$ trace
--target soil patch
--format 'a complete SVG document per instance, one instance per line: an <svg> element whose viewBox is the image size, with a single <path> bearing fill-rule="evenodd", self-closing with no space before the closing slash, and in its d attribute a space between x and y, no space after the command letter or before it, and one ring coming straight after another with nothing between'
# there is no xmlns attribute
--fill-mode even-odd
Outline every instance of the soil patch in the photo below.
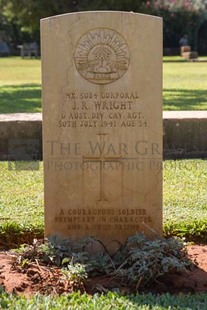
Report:
<svg viewBox="0 0 207 310"><path fill-rule="evenodd" d="M18 264L16 255L9 252L2 251L0 254L0 285L3 286L6 292L10 293L14 292L18 294L24 294L28 297L36 293L49 294L55 294L70 293L78 290L92 294L99 292L100 293L105 293L110 290L118 290L124 294L133 293L137 290L135 288L131 289L127 287L122 283L106 276L91 278L87 279L84 283L80 283L76 280L70 282L63 274L59 268L55 267L51 267L40 265L37 260L36 263L29 264L28 268L23 268ZM197 264L193 270L179 273L169 274L162 277L150 287L146 289L146 292L160 293L164 293L168 292L173 293L180 293L178 292L188 293L207 292L207 245L192 245L187 247L189 258Z"/></svg>

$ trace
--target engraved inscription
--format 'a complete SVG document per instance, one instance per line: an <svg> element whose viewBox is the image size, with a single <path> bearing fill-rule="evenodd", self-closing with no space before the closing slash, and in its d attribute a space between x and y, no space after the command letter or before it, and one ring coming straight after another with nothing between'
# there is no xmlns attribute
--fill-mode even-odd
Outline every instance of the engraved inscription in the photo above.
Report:
<svg viewBox="0 0 207 310"><path fill-rule="evenodd" d="M104 155L101 151L105 145L104 138L107 134L99 133L101 134L98 134L100 138L100 155L98 156L94 156L86 157L88 156L83 156L83 162L96 162L100 163L100 196L99 201L107 201L106 197L105 196L105 185L104 170L104 166L103 166L105 162L120 162L122 158L123 157L109 157Z"/></svg>
<svg viewBox="0 0 207 310"><path fill-rule="evenodd" d="M151 225L152 219L150 215L145 208L127 209L119 209L121 208L113 209L104 209L106 208L98 209L89 209L91 208L83 209L72 209L67 210L61 209L59 213L54 218L55 223L68 224L68 230L93 229L100 230L109 229L113 226L118 230L124 230L139 229L141 224L147 224Z"/></svg>
<svg viewBox="0 0 207 310"><path fill-rule="evenodd" d="M137 90L106 92L97 93L99 92L80 92L67 89L64 97L65 109L62 110L57 124L59 128L65 127L74 128L119 128L117 127L131 128L136 127L145 129L148 125L146 117L142 111L143 109L143 104L140 100Z"/></svg>
<svg viewBox="0 0 207 310"><path fill-rule="evenodd" d="M117 80L127 71L129 64L129 52L127 43L123 37L119 33L114 30L106 28L96 28L87 32L81 37L76 46L74 58L77 69L82 76L87 80L93 83L98 84L106 84L111 83Z"/></svg>

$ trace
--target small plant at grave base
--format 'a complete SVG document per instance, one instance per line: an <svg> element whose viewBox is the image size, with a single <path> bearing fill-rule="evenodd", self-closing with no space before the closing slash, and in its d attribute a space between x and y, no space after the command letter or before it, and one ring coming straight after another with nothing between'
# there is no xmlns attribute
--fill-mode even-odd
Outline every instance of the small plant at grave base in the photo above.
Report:
<svg viewBox="0 0 207 310"><path fill-rule="evenodd" d="M187 253L185 249L182 241L177 239L172 238L168 239L158 239L153 241L149 240L141 234L128 238L126 245L122 250L122 258L123 262L114 272L114 277L118 278L120 281L124 281L136 289L145 287L155 281L161 276L168 273L173 272L182 271L193 266L193 264L187 257ZM119 256L117 260L120 260Z"/></svg>
<svg viewBox="0 0 207 310"><path fill-rule="evenodd" d="M87 274L85 268L86 267L82 264L78 263L75 264L71 263L64 268L62 268L62 272L65 278L68 280L76 282L81 283L86 279L87 279Z"/></svg>
<svg viewBox="0 0 207 310"><path fill-rule="evenodd" d="M130 287L130 292L140 289L142 289L150 285L160 277L168 273L182 271L193 267L193 262L188 259L186 250L183 241L178 239L172 238L168 239L162 238L154 240L149 240L142 234L138 234L128 238L127 242L114 255L110 255L104 247L101 253L90 256L87 250L90 245L98 241L92 238L86 238L77 243L73 244L68 240L62 240L56 236L53 237L49 240L35 241L33 245L22 247L20 253L22 267L28 268L30 262L35 262L39 265L59 266L61 268L60 281L72 284L78 288L83 287L84 283L87 278L92 278L98 276L106 276L117 281L120 285Z"/></svg>
<svg viewBox="0 0 207 310"><path fill-rule="evenodd" d="M34 239L32 245L23 244L18 248L12 250L18 255L19 259L18 258L19 262L27 261L27 262L31 261L31 262L35 260L39 260L43 262L48 264L50 263L54 264L53 259L53 253L51 248L50 247L49 243L45 242L41 238L41 240Z"/></svg>

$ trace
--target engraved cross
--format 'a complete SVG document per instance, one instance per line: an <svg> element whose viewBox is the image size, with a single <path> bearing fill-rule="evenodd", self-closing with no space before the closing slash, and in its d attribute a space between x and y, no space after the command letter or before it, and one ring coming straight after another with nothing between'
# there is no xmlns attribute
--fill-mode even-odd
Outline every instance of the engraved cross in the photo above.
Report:
<svg viewBox="0 0 207 310"><path fill-rule="evenodd" d="M96 162L100 163L100 197L98 201L107 201L107 199L105 197L105 182L104 163L107 162L120 162L122 161L122 157L120 155L119 157L113 156L115 157L110 156L106 156L104 153L105 137L108 134L100 133L98 135L100 139L100 156L83 156L83 162Z"/></svg>

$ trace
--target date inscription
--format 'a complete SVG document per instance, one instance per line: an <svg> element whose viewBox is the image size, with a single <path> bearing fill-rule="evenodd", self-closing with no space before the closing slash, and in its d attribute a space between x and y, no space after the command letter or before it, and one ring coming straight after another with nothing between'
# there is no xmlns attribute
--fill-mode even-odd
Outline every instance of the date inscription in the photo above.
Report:
<svg viewBox="0 0 207 310"><path fill-rule="evenodd" d="M60 128L96 128L109 128L124 127L128 128L137 127L147 127L148 123L142 111L142 106L139 100L138 92L104 92L100 93L90 92L70 92L66 92L64 104L64 109L59 118L57 125Z"/></svg>

